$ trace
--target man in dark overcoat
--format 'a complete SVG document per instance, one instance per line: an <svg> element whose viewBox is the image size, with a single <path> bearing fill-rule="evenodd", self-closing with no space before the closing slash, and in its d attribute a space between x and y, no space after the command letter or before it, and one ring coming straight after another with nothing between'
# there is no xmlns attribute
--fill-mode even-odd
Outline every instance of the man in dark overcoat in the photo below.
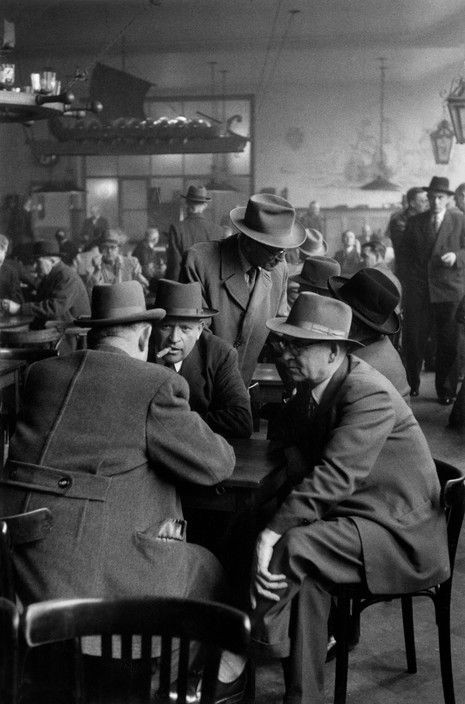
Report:
<svg viewBox="0 0 465 704"><path fill-rule="evenodd" d="M183 255L190 247L199 242L221 240L224 236L222 227L206 217L205 212L211 199L205 187L190 185L186 194L181 196L186 202L186 208L187 214L184 220L171 225L168 234L167 262L166 277L172 280L178 280L180 272Z"/></svg>
<svg viewBox="0 0 465 704"><path fill-rule="evenodd" d="M213 485L227 478L233 471L235 459L233 450L221 436L215 434L188 405L188 385L182 377L161 366L146 363L151 325L165 314L160 308L146 311L142 286L133 281L109 286L94 287L91 317L78 322L91 328L89 349L31 365L25 386L23 411L10 446L10 456L1 480L0 503L1 516L48 506L52 515L52 525L44 525L41 538L18 546L15 552L19 594L24 603L54 598L95 597L168 596L202 598L221 598L222 572L216 559L202 547L187 543L178 485L187 482L200 485Z"/></svg>
<svg viewBox="0 0 465 704"><path fill-rule="evenodd" d="M166 311L166 317L154 325L152 334L153 348L149 359L173 368L186 379L190 391L189 402L191 409L197 412L214 431L226 437L250 437L252 430L252 422L250 406L250 398L239 371L237 361L237 352L231 345L204 328L204 321L217 314L216 310L203 309L200 283L196 282L185 284L160 278L155 304Z"/></svg>
<svg viewBox="0 0 465 704"><path fill-rule="evenodd" d="M233 209L230 214L233 225L239 232L220 242L206 242L195 245L186 253L180 280L184 282L199 281L202 287L202 294L205 307L220 311L211 323L212 332L236 347L238 352L240 370L246 386L250 384L258 359L268 335L266 320L273 316L285 316L287 312L287 291L288 273L285 258L286 250L298 247L306 240L305 228L295 220L295 211L291 204L283 198L268 194L256 194L249 199L247 206Z"/></svg>
<svg viewBox="0 0 465 704"><path fill-rule="evenodd" d="M286 692L287 704L324 704L324 668L327 650L327 625L333 585L365 584L372 593L401 594L441 582L449 576L449 565L445 519L440 502L440 486L430 450L412 411L385 377L347 351L352 314L350 307L341 301L305 292L298 297L287 319L276 318L267 322L281 343L283 359L298 388L284 410L281 441L297 475L295 486L257 540L254 579L255 604L253 634L256 646L282 659L285 670Z"/></svg>
<svg viewBox="0 0 465 704"><path fill-rule="evenodd" d="M35 317L31 326L37 328L43 327L47 320L58 320L69 324L75 317L89 315L90 311L90 303L86 289L80 277L74 269L64 264L61 260L58 243L51 241L37 241L34 245L34 256L38 273L41 278L34 301L21 303L6 299L1 300L2 309L9 314L31 315Z"/></svg>
<svg viewBox="0 0 465 704"><path fill-rule="evenodd" d="M405 281L404 302L405 314L403 330L403 345L408 379L411 389L411 395L418 396L420 376L427 338L433 323L436 330L437 340L435 373L435 386L439 403L447 405L454 401L457 385L457 373L455 366L458 342L458 331L455 315L458 304L465 292L465 219L462 213L455 209L446 209L453 191L449 190L449 182L446 178L434 176L426 190L431 210L411 217L408 221L404 235L404 249L409 265Z"/></svg>

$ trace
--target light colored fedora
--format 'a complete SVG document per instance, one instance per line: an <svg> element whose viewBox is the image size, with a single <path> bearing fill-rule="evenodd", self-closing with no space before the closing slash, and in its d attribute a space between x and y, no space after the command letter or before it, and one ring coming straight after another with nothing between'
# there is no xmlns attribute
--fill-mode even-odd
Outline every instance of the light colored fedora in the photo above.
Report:
<svg viewBox="0 0 465 704"><path fill-rule="evenodd" d="M316 341L345 341L360 344L348 337L352 320L352 310L348 305L339 300L330 298L311 292L302 292L294 303L287 319L280 317L267 320L266 325L271 331L279 335L301 340Z"/></svg>
<svg viewBox="0 0 465 704"><path fill-rule="evenodd" d="M306 238L305 230L302 224L295 219L295 210L291 204L281 197L270 194L255 194L250 197L246 207L236 207L230 213L230 217L233 224L240 232L264 245L281 249L291 249L301 246Z"/></svg>
<svg viewBox="0 0 465 704"><path fill-rule="evenodd" d="M139 322L149 322L162 319L165 315L165 311L159 308L147 310L142 285L136 281L128 281L111 285L107 284L94 286L92 291L91 316L79 316L73 323L85 327L96 327L129 324Z"/></svg>
<svg viewBox="0 0 465 704"><path fill-rule="evenodd" d="M304 257L315 256L322 256L326 254L328 247L327 243L324 239L322 233L313 228L305 228L306 238L304 242L300 247L300 252Z"/></svg>
<svg viewBox="0 0 465 704"><path fill-rule="evenodd" d="M203 203L207 202L211 200L211 196L208 194L207 189L203 186L198 186L190 185L186 194L180 196L185 199L194 202Z"/></svg>
<svg viewBox="0 0 465 704"><path fill-rule="evenodd" d="M164 279L159 279L156 294L156 302L157 306L165 310L167 318L182 318L201 319L211 317L219 312L214 309L207 309L202 307L202 299L201 286L199 282L181 283L172 280Z"/></svg>
<svg viewBox="0 0 465 704"><path fill-rule="evenodd" d="M335 297L349 305L352 309L355 316L368 326L376 331L386 334L393 334L398 331L400 324L399 318L395 311L400 299L398 289L388 277L376 268L366 268L357 272L350 278L336 276L329 279L328 284L330 290Z"/></svg>
<svg viewBox="0 0 465 704"><path fill-rule="evenodd" d="M328 290L328 278L340 275L341 269L340 264L335 260L331 258L323 256L313 256L307 258L304 262L302 268L301 273L289 278L303 286L307 286L318 289L324 290Z"/></svg>

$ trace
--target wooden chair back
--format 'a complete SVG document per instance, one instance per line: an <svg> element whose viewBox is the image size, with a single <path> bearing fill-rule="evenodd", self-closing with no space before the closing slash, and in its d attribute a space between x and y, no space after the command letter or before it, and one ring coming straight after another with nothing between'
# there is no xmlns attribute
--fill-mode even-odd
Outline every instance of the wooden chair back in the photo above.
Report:
<svg viewBox="0 0 465 704"><path fill-rule="evenodd" d="M18 610L14 603L4 598L0 598L0 701L4 704L16 704L18 696L18 665L19 631L20 618Z"/></svg>

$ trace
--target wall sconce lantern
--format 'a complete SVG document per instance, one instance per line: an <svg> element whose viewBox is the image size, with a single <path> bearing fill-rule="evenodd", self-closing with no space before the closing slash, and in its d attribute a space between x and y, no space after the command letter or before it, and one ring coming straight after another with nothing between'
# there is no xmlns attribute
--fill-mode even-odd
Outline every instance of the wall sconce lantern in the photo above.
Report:
<svg viewBox="0 0 465 704"><path fill-rule="evenodd" d="M448 164L449 162L454 139L454 132L446 119L442 119L439 123L436 129L430 133L430 137L435 161L436 164Z"/></svg>
<svg viewBox="0 0 465 704"><path fill-rule="evenodd" d="M465 79L461 76L453 84L450 94L446 99L452 123L453 128L457 143L461 144L465 143Z"/></svg>

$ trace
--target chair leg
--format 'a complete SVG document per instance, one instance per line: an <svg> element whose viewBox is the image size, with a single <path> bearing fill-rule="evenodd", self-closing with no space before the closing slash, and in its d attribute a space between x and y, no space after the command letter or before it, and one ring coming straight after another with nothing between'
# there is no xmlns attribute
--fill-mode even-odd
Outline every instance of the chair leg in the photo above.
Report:
<svg viewBox="0 0 465 704"><path fill-rule="evenodd" d="M351 617L350 610L351 599L346 596L338 596L337 601L337 618L336 641L336 658L335 681L334 704L345 704L347 691L348 661L349 646L348 641Z"/></svg>
<svg viewBox="0 0 465 704"><path fill-rule="evenodd" d="M414 630L412 596L405 596L401 598L401 603L403 624L407 666L407 671L413 674L417 672L416 652Z"/></svg>
<svg viewBox="0 0 465 704"><path fill-rule="evenodd" d="M447 583L442 585L435 601L436 619L438 630L440 661L441 672L444 700L445 704L455 704L455 700L451 653L450 624L450 584Z"/></svg>

